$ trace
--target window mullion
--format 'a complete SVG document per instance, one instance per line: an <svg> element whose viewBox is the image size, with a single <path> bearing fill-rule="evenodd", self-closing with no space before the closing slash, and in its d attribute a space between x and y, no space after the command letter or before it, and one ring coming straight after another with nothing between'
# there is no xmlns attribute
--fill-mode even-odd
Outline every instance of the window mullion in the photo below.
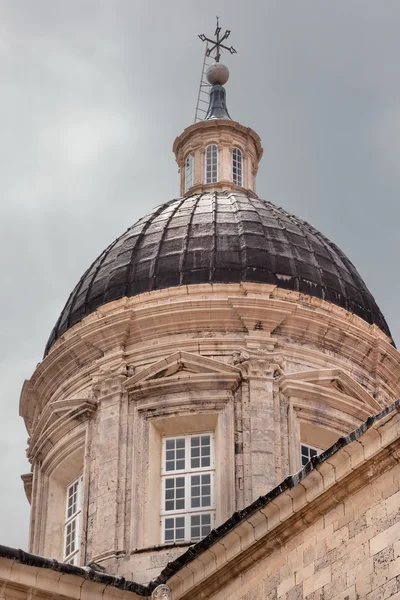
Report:
<svg viewBox="0 0 400 600"><path fill-rule="evenodd" d="M190 500L191 502L190 493L190 488L191 490L190 481L190 477L191 477L190 473L186 473L185 488L186 500L185 507L186 505L185 524L185 539L186 541L190 541ZM190 441L190 438L188 438L188 441Z"/></svg>
<svg viewBox="0 0 400 600"><path fill-rule="evenodd" d="M191 491L190 480L191 476L188 472L185 476L185 511L186 513L190 512L191 506L191 502L190 489Z"/></svg>

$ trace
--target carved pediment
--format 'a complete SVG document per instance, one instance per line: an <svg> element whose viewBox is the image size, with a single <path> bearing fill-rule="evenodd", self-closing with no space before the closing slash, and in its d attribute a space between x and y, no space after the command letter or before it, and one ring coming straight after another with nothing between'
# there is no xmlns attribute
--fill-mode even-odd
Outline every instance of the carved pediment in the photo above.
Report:
<svg viewBox="0 0 400 600"><path fill-rule="evenodd" d="M305 371L289 374L283 377L280 382L280 387L283 393L289 397L294 397L306 401L317 400L321 402L325 402L335 408L342 411L364 420L370 415L380 411L382 407L355 379L340 369L324 369L322 370Z"/></svg>
<svg viewBox="0 0 400 600"><path fill-rule="evenodd" d="M30 440L27 454L29 458L40 455L43 448L49 443L53 446L64 435L75 427L79 423L87 419L96 410L97 404L93 399L76 397L59 400L48 404L43 410L34 426Z"/></svg>
<svg viewBox="0 0 400 600"><path fill-rule="evenodd" d="M219 389L223 387L228 390L236 389L241 377L240 370L225 363L202 356L182 351L174 353L167 357L140 371L125 381L124 386L127 390L141 394L170 393L174 391L182 391L190 386L191 389Z"/></svg>

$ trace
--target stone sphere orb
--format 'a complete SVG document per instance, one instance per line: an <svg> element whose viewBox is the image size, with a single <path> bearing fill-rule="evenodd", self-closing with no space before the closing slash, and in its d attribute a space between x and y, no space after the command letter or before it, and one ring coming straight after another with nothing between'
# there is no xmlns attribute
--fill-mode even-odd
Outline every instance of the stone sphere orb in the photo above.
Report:
<svg viewBox="0 0 400 600"><path fill-rule="evenodd" d="M224 64L220 63L214 63L207 69L206 75L208 82L212 85L218 84L223 85L228 81L229 77L229 70Z"/></svg>

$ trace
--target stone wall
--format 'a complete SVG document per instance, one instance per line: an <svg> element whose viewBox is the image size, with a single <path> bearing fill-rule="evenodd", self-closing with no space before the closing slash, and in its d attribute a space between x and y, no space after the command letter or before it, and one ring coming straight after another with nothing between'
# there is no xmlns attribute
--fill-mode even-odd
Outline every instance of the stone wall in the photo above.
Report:
<svg viewBox="0 0 400 600"><path fill-rule="evenodd" d="M372 426L361 428L347 438L348 442L340 448L328 451L313 468L300 477L260 501L232 527L227 526L212 544L204 544L200 553L193 552L180 562L179 569L168 581L174 599L220 600L383 600L387 598L399 600L400 596L400 401L388 412L380 415Z"/></svg>
<svg viewBox="0 0 400 600"><path fill-rule="evenodd" d="M249 570L239 580L235 580L228 588L213 596L213 600L301 600L379 600L400 598L400 493L399 489L400 467L398 466L376 479L353 496L348 498L306 530Z"/></svg>

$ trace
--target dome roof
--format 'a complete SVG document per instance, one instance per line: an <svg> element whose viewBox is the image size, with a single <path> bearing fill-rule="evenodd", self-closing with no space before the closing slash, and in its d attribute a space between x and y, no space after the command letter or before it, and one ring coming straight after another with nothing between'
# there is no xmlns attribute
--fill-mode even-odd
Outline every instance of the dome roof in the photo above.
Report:
<svg viewBox="0 0 400 600"><path fill-rule="evenodd" d="M125 296L130 297L145 292L183 285L206 283L233 283L243 281L273 284L283 288L297 291L329 301L357 315L369 323L375 324L391 338L390 332L383 316L369 291L355 268L338 247L307 223L266 201L234 192L221 192L196 195L175 199L156 208L131 227L105 250L84 274L70 296L52 332L46 347L45 354L64 332L102 305Z"/></svg>

